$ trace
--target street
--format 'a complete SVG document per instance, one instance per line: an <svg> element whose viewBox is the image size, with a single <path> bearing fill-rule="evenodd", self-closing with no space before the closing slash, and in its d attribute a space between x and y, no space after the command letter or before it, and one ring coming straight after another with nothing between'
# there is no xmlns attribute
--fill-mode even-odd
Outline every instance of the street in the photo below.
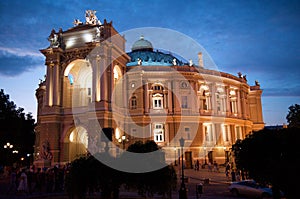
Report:
<svg viewBox="0 0 300 199"><path fill-rule="evenodd" d="M184 175L186 179L185 183L187 190L188 199L225 199L238 198L232 196L228 189L230 183L230 179L227 179L225 174L224 167L221 167L219 172L210 172L207 168L197 171L193 169L184 169ZM67 199L67 195L62 193L42 194L33 193L30 195L6 194L6 192L9 186L9 178L3 179L3 177L0 181L0 199L40 199L38 198L58 199L62 198ZM120 189L120 198L141 198L138 194L134 192L128 192ZM178 171L180 171L180 167L176 166L177 175L178 179L178 183L177 190L172 193L172 199L178 199L179 197L178 191L180 187L181 181L181 177ZM203 194L197 196L196 191L196 187L200 182L203 186ZM99 198L99 195L95 195L93 196L89 196L86 198ZM156 196L153 198L163 198L160 196ZM239 199L243 199L242 197L238 197Z"/></svg>

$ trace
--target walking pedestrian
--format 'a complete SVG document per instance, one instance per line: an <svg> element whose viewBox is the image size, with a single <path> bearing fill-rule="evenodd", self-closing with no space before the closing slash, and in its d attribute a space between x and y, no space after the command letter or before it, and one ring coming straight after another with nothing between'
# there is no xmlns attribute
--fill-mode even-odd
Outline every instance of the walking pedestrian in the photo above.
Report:
<svg viewBox="0 0 300 199"><path fill-rule="evenodd" d="M231 172L232 182L235 182L236 180L236 173L234 169L233 168Z"/></svg>
<svg viewBox="0 0 300 199"><path fill-rule="evenodd" d="M23 168L21 174L19 184L17 191L20 193L27 193L28 191L28 187L27 176L25 172L25 168L24 170Z"/></svg>
<svg viewBox="0 0 300 199"><path fill-rule="evenodd" d="M17 176L15 168L12 168L12 170L10 174L10 185L8 190L7 193L8 194L12 192L15 194L17 190Z"/></svg>

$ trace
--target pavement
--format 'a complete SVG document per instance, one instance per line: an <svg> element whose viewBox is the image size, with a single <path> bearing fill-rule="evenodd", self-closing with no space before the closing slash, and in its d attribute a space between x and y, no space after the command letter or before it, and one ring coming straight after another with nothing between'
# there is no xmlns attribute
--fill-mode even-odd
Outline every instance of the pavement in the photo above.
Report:
<svg viewBox="0 0 300 199"><path fill-rule="evenodd" d="M207 168L201 169L200 167L199 171L192 169L184 169L185 185L187 189L187 193L188 199L236 199L236 197L231 196L228 187L230 183L230 179L227 178L225 174L225 167L220 167L219 171L215 172L215 171L210 172ZM0 199L38 199L42 198L49 199L68 199L67 195L63 193L41 194L33 193L30 195L22 194L24 195L16 194L6 194L7 190L9 186L9 179L5 179L1 178L0 181ZM126 199L133 198L142 198L134 192L129 192L124 190L120 190L120 198ZM175 167L177 172L178 181L178 185L177 189L179 190L181 183L181 169L179 165ZM197 195L196 189L196 185L198 185L201 184L203 193ZM178 191L173 191L172 195L172 199L178 199L179 195ZM97 195L87 197L87 199L92 198L99 198L99 195L95 194ZM153 198L163 198L157 195Z"/></svg>

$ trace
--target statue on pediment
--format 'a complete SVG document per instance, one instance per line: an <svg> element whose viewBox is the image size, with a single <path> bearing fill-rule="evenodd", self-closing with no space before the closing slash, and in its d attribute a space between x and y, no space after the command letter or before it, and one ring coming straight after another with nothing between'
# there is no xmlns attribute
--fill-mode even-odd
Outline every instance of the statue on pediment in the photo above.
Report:
<svg viewBox="0 0 300 199"><path fill-rule="evenodd" d="M57 33L56 33L54 29L52 29L51 33L48 38L48 40L50 43L50 47L53 48L57 48L59 47L59 43L58 38L59 37Z"/></svg>
<svg viewBox="0 0 300 199"><path fill-rule="evenodd" d="M86 10L85 15L86 20L86 24L91 25L101 25L101 23L98 19L96 15L96 11L94 10Z"/></svg>
<svg viewBox="0 0 300 199"><path fill-rule="evenodd" d="M75 27L76 26L81 25L84 23L82 22L78 19L75 19L73 23Z"/></svg>

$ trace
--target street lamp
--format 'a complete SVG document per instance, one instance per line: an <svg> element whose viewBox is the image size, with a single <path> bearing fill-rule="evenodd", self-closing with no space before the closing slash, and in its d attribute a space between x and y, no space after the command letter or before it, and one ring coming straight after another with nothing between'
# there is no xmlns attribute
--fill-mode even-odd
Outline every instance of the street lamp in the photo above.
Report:
<svg viewBox="0 0 300 199"><path fill-rule="evenodd" d="M3 146L5 150L8 150L8 152L13 149L13 145L8 142L4 145ZM6 159L4 159L7 164L10 164L11 160L11 158L10 160L7 152L4 158Z"/></svg>
<svg viewBox="0 0 300 199"><path fill-rule="evenodd" d="M7 147L8 149L11 148L9 149L13 148L13 145L8 142L4 145L5 150Z"/></svg>
<svg viewBox="0 0 300 199"><path fill-rule="evenodd" d="M224 160L226 166L227 160L226 147L225 146L223 147L224 151L224 159L225 161Z"/></svg>
<svg viewBox="0 0 300 199"><path fill-rule="evenodd" d="M203 147L204 151L204 159L205 163L203 164L207 165L206 156L206 147Z"/></svg>
<svg viewBox="0 0 300 199"><path fill-rule="evenodd" d="M187 199L187 192L184 181L184 169L183 162L184 164L183 159L183 150L184 142L185 142L184 138L181 137L179 140L182 152L182 163L181 168L182 166L182 171L181 186L179 192L179 199Z"/></svg>
<svg viewBox="0 0 300 199"><path fill-rule="evenodd" d="M121 136L122 137L117 140L119 141L117 142L122 143L123 146L123 150L125 150L125 143L129 141L128 138L127 139L125 134Z"/></svg>

